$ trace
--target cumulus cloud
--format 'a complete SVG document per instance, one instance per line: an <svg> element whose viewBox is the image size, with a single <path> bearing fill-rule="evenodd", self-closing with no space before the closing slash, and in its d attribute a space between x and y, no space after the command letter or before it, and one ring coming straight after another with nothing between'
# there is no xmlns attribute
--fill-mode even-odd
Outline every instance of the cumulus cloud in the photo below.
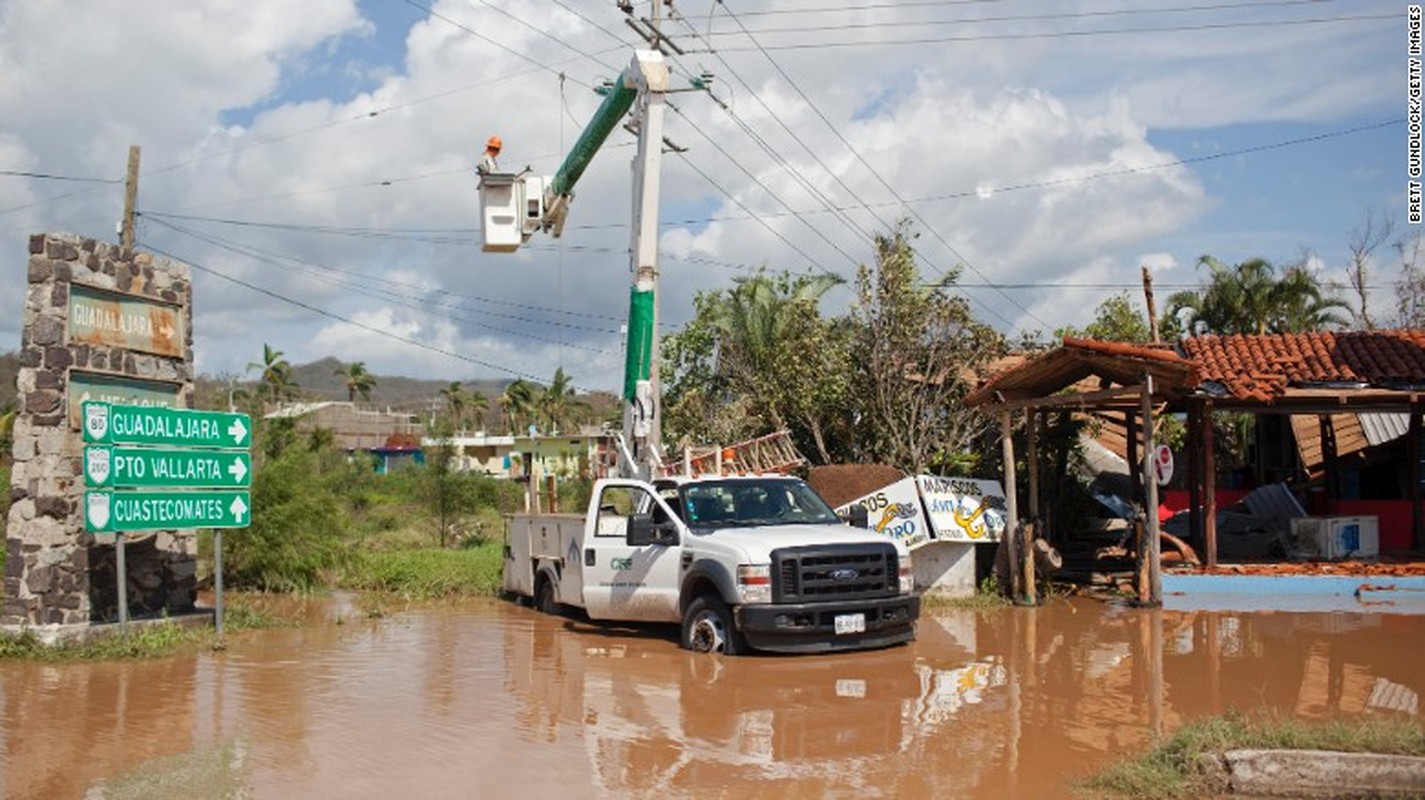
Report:
<svg viewBox="0 0 1425 800"><path fill-rule="evenodd" d="M332 0L226 3L127 2L121 15L101 0L0 4L0 168L118 178L129 143L143 145L140 243L195 265L195 339L200 371L240 373L268 342L298 361L328 356L365 362L373 372L456 379L549 376L562 364L584 388L614 388L621 382L621 321L627 306L632 137L618 128L583 175L562 240L540 235L513 256L481 252L474 167L486 135L502 135L505 167L552 174L602 99L589 88L628 65L633 39L612 5L436 0L434 16ZM1383 30L1359 24L1224 28L1213 35L995 38L1008 31L1065 32L1088 24L1052 15L1020 25L945 22L964 9L884 8L875 19L906 27L875 29L875 38L903 41L955 32L962 40L872 47L779 49L781 45L853 39L837 29L863 19L848 11L820 12L810 30L773 34L802 16L760 18L768 2L718 8L698 25L668 19L666 29L690 46L711 35L719 52L673 59L675 87L704 70L715 74L714 95L674 94L664 133L686 153L664 153L661 318L669 328L687 321L695 292L724 286L751 268L826 270L847 276L872 257L871 237L909 216L927 272L966 266L962 280L980 315L1007 331L1083 323L1098 298L1065 303L1060 290L1008 288L1027 284L1136 283L1142 263L1187 276L1201 246L1176 239L1221 204L1210 172L1173 162L1197 154L1162 144L1160 130L1202 130L1209 149L1220 127L1286 120L1317 124L1367 115L1399 99L1381 83ZM65 230L112 239L122 189L107 183L81 189L0 176L0 214L0 239L11 264L23 263L24 237L35 230ZM358 41L397 48L376 59L346 58L343 48ZM0 281L0 304L20 308L19 285ZM17 315L0 315L0 337L18 341ZM1257 19L1264 11L1223 12L1220 21ZM841 311L850 292L837 291L827 309Z"/></svg>

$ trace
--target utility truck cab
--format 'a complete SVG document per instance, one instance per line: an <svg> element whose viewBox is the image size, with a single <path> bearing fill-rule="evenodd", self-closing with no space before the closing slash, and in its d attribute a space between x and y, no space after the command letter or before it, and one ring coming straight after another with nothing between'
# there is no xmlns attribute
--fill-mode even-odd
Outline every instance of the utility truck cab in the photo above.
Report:
<svg viewBox="0 0 1425 800"><path fill-rule="evenodd" d="M681 623L681 644L692 650L735 654L751 649L785 652L815 652L888 646L913 640L919 611L908 551L891 538L846 525L816 492L799 478L768 476L659 479L652 483L634 479L607 479L596 482L586 515L525 515L512 517L505 551L504 586L507 593L532 600L543 611L556 614L564 605L580 608L593 620Z"/></svg>

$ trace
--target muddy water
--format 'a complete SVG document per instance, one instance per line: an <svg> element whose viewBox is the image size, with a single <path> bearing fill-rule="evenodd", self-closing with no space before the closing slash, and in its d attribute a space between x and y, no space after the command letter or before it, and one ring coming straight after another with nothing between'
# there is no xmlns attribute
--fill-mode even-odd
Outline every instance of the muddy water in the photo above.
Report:
<svg viewBox="0 0 1425 800"><path fill-rule="evenodd" d="M329 600L306 627L244 635L226 652L139 663L56 665L0 663L0 795L17 798L234 797L374 798L655 796L660 797L1067 797L1070 782L1202 714L1266 706L1306 719L1375 714L1419 715L1425 684L1425 617L1386 614L1139 611L1084 601L1056 601L1043 608L972 612L929 609L915 644L885 651L821 657L721 659L684 653L667 629L621 630L550 617L493 600L404 611L374 620Z"/></svg>

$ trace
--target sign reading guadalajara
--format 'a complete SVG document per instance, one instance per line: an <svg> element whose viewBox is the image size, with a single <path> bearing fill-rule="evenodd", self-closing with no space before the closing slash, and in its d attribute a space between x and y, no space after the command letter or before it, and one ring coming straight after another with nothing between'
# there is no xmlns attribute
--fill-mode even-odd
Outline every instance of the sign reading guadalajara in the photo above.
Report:
<svg viewBox="0 0 1425 800"><path fill-rule="evenodd" d="M243 414L122 405L87 402L82 405L82 429L85 443L110 444L168 445L232 449L247 449L250 444L250 418Z"/></svg>

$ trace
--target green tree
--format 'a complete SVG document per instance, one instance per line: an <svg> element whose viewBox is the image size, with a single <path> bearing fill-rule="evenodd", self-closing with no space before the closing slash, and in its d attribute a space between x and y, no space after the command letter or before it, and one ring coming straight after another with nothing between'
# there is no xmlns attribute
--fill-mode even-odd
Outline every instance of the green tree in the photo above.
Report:
<svg viewBox="0 0 1425 800"><path fill-rule="evenodd" d="M363 400L370 401L370 393L377 383L376 378L369 373L363 362L355 362L345 367L334 370L334 374L342 378L348 393L348 402L354 402L357 395L361 396Z"/></svg>
<svg viewBox="0 0 1425 800"><path fill-rule="evenodd" d="M263 361L249 363L248 370L260 369L259 381L264 396L268 401L274 403L295 396L299 387L292 377L292 368L289 362L283 357L283 353L265 343L263 344Z"/></svg>
<svg viewBox="0 0 1425 800"><path fill-rule="evenodd" d="M975 319L965 298L951 293L960 269L950 270L938 283L926 284L921 281L907 221L902 221L889 233L875 237L875 267L861 265L857 279L857 303L851 315L856 327L853 355L856 389L854 411L861 440L862 460L887 463L913 473L934 469L957 474L972 467L973 446L987 434L991 422L985 415L963 408L960 402L971 387L979 368L1005 351L1004 337Z"/></svg>
<svg viewBox="0 0 1425 800"><path fill-rule="evenodd" d="M1146 317L1126 291L1105 299L1096 307L1093 321L1082 330L1070 326L1055 331L1056 338L1073 337L1082 337L1110 341L1134 343L1146 343L1151 341L1151 329Z"/></svg>
<svg viewBox="0 0 1425 800"><path fill-rule="evenodd" d="M534 408L549 424L549 432L553 435L557 435L561 425L567 426L576 422L582 412L588 409L588 404L577 397L570 377L561 367L557 368L551 384L538 392L534 398Z"/></svg>
<svg viewBox="0 0 1425 800"><path fill-rule="evenodd" d="M506 419L508 431L512 434L520 433L520 424L523 419L533 423L537 408L538 390L534 385L520 378L507 385L499 400L500 407Z"/></svg>
<svg viewBox="0 0 1425 800"><path fill-rule="evenodd" d="M1289 267L1280 277L1271 262L1257 258L1230 266L1206 254L1198 263L1210 269L1207 281L1200 289L1178 292L1169 297L1166 316L1181 320L1188 334L1242 335L1312 331L1332 327L1344 327L1349 323L1336 312L1350 308L1343 300L1326 294L1317 278L1303 265Z"/></svg>
<svg viewBox="0 0 1425 800"><path fill-rule="evenodd" d="M833 458L835 431L846 416L837 410L843 408L849 385L849 340L844 328L821 318L818 301L842 279L833 275L772 276L762 272L738 280L732 289L699 295L695 320L664 343L664 373L668 381L664 411L670 432L686 436L698 429L715 433L715 441L732 441L786 428L824 464Z"/></svg>
<svg viewBox="0 0 1425 800"><path fill-rule="evenodd" d="M453 429L459 429L463 427L469 396L459 381L453 381L446 387L441 389L440 393L444 400L444 406L452 424Z"/></svg>

